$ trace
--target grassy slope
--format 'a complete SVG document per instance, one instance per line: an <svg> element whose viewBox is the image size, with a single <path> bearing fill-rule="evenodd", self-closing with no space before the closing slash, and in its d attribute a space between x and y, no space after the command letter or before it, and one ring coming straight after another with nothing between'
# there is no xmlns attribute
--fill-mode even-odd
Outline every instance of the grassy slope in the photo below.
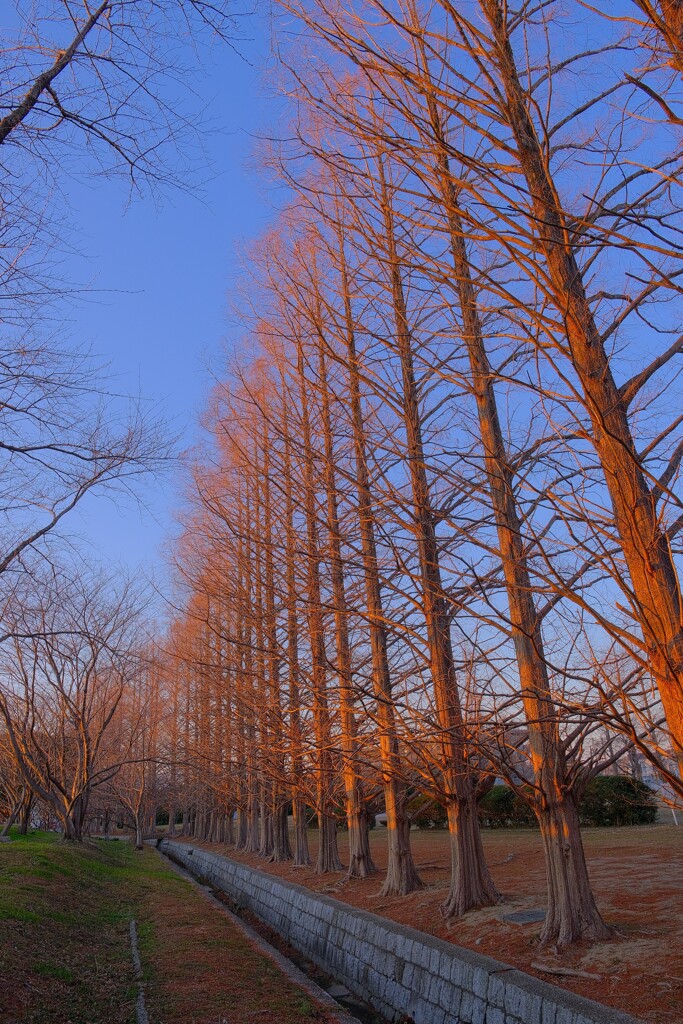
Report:
<svg viewBox="0 0 683 1024"><path fill-rule="evenodd" d="M174 873L152 849L137 855L127 842L68 844L51 835L37 833L0 845L0 1024L133 1024L137 991L133 976L129 940L129 923L132 916L138 921L150 1024L247 1024L252 1021L275 1020L280 1024L305 1024L326 1017L265 958L251 947L220 911L213 908L184 880Z"/></svg>

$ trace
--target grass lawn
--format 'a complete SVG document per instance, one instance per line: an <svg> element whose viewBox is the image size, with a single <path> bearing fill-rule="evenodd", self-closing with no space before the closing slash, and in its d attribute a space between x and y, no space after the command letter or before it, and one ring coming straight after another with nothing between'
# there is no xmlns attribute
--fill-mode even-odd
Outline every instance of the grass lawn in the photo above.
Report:
<svg viewBox="0 0 683 1024"><path fill-rule="evenodd" d="M33 833L25 837L14 834L12 843L0 845L0 1024L134 1024L137 989L131 959L129 928L131 917L137 920L149 1024L247 1024L264 1020L287 1024L310 1024L327 1020L326 1014L282 975L275 965L254 948L220 911L211 906L188 882L178 876L152 848L136 854L129 842L66 843L51 834Z"/></svg>

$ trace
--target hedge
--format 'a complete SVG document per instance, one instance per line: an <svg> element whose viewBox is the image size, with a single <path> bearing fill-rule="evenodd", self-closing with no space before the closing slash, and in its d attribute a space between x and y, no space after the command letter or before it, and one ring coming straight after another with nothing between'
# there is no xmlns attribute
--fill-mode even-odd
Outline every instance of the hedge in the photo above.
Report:
<svg viewBox="0 0 683 1024"><path fill-rule="evenodd" d="M657 804L654 792L646 784L632 776L619 775L615 776L597 776L589 783L579 808L580 821L583 826L601 827L652 824L657 817ZM536 823L535 815L525 800L506 785L495 785L481 800L479 806L479 818L482 828L494 828L534 827ZM413 824L423 828L444 828L447 824L446 810L443 806L428 796L420 794L413 797L408 804L408 810Z"/></svg>

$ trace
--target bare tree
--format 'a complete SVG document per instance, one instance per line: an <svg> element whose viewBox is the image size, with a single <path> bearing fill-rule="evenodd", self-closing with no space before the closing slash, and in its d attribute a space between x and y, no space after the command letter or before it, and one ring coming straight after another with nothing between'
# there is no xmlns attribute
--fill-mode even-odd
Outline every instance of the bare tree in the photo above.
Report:
<svg viewBox="0 0 683 1024"><path fill-rule="evenodd" d="M135 640L142 608L132 587L117 592L108 579L96 579L73 566L77 573L53 570L41 580L40 594L26 589L21 604L14 593L11 607L4 609L6 631L2 654L4 682L0 688L0 712L14 759L26 787L50 807L60 821L67 839L81 839L92 791L110 781L131 757L133 739L113 749L106 743L124 697L130 689L140 662Z"/></svg>

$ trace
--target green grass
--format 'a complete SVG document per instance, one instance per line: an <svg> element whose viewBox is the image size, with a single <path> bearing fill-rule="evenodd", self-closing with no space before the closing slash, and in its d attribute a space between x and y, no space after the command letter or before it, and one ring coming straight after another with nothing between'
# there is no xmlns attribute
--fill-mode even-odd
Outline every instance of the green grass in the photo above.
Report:
<svg viewBox="0 0 683 1024"><path fill-rule="evenodd" d="M67 968L61 965L49 962L45 963L38 963L34 965L34 970L42 977L55 979L69 983L73 983L76 980L73 972Z"/></svg>
<svg viewBox="0 0 683 1024"><path fill-rule="evenodd" d="M130 843L98 841L68 844L55 835L32 833L0 846L0 1022L19 1024L134 1024L137 987L132 968L129 931L131 917L136 919L150 1024L253 1024L253 1020L272 1020L282 1024L305 1024L325 1020L325 1013L287 980L273 964L249 944L231 922L151 848L137 854Z"/></svg>
<svg viewBox="0 0 683 1024"><path fill-rule="evenodd" d="M13 833L13 841L0 847L0 918L4 923L0 930L0 975L5 983L0 988L0 1018L38 1024L104 1024L132 1024L135 1018L134 1006L136 995L128 941L128 924L136 898L130 883L138 870L131 849L120 846L111 849L100 843L68 844L52 834L30 833L26 837Z"/></svg>

